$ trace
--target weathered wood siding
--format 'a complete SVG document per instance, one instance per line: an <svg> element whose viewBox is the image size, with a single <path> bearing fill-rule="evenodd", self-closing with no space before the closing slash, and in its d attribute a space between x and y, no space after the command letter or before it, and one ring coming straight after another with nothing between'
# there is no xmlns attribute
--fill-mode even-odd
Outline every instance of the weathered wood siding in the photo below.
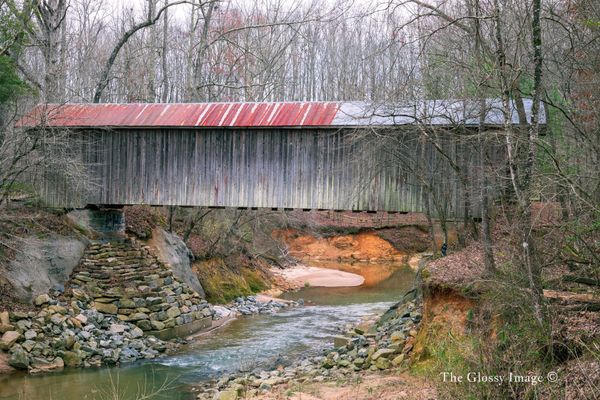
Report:
<svg viewBox="0 0 600 400"><path fill-rule="evenodd" d="M413 168L408 165L417 163L421 154L419 141L407 142L404 149L415 158L402 163L397 160L398 154L383 146L375 146L367 140L350 140L350 131L325 129L157 129L128 129L73 132L86 137L77 156L82 158L89 171L91 186L84 190L60 178L60 171L47 171L41 188L42 196L49 205L64 207L82 207L88 204L123 205L132 204L199 206L289 208L350 210L424 211L425 191ZM452 170L432 146L425 146L425 161L431 170L431 185L441 200L449 216L461 216L463 202L459 182ZM447 150L455 156L459 150L472 172L475 152L455 145ZM476 189L472 194L473 211L477 210Z"/></svg>

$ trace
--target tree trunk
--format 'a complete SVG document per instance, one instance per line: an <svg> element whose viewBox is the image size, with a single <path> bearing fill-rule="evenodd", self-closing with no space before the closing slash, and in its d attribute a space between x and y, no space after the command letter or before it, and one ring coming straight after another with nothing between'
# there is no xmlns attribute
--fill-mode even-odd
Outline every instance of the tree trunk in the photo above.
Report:
<svg viewBox="0 0 600 400"><path fill-rule="evenodd" d="M162 41L162 61L161 65L162 73L161 101L161 102L166 103L169 99L169 88L170 90L168 75L168 25L169 19L168 10L166 10L163 22ZM165 5L168 4L168 0L165 0Z"/></svg>
<svg viewBox="0 0 600 400"><path fill-rule="evenodd" d="M532 181L536 165L535 159L539 124L538 116L540 99L543 60L541 50L542 42L540 24L541 0L533 0L532 31L535 70L534 77L534 86L532 96L532 115L528 128L524 131L519 129L518 136L526 134L527 151L527 158L524 163L522 171L518 170L519 162L515 162L514 139L514 133L512 129L512 109L510 103L510 87L508 83L512 80L508 75L501 25L499 1L494 0L497 48L497 58L502 89L502 98L507 145L507 153L511 176L511 181L514 188L518 206L517 215L517 226L521 247L521 258L529 285L534 315L541 328L546 331L549 327L544 302L540 265L533 236L532 237L533 227L531 213L531 199L533 191ZM517 104L517 109L522 128L527 122L522 120L522 115L518 111L521 104ZM522 103L520 97L518 103Z"/></svg>
<svg viewBox="0 0 600 400"><path fill-rule="evenodd" d="M62 67L61 59L62 49L61 51L62 38L64 31L64 26L68 5L65 0L60 0L51 3L38 1L36 3L36 12L34 13L41 37L37 38L40 43L41 50L44 63L43 94L43 101L46 103L58 103L64 100L61 90L62 77L65 73Z"/></svg>
<svg viewBox="0 0 600 400"><path fill-rule="evenodd" d="M490 223L489 202L489 184L487 166L487 144L484 137L485 133L484 129L487 112L487 107L482 88L485 83L485 77L482 76L477 88L479 101L478 145L479 149L481 186L480 193L482 238L483 242L485 267L487 274L492 275L495 271L495 263L493 251ZM477 0L475 6L475 11L476 15L475 22L475 55L479 66L483 66L483 56L481 46L481 35L479 18L480 14L480 8L479 1Z"/></svg>
<svg viewBox="0 0 600 400"><path fill-rule="evenodd" d="M543 59L542 54L542 42L540 18L541 10L541 0L532 0L532 43L534 54L534 84L532 96L531 120L527 135L528 153L523 175L521 203L520 209L522 221L521 229L523 253L535 310L535 315L539 324L543 326L547 325L547 317L545 311L540 263L532 234L533 226L531 211L531 200L533 193L533 178L536 167L537 145L539 130L539 108L541 91Z"/></svg>
<svg viewBox="0 0 600 400"><path fill-rule="evenodd" d="M149 0L148 5L148 11L146 20L140 23L136 24L126 31L123 34L114 46L112 51L100 74L100 78L94 90L93 102L98 103L100 102L102 94L108 85L111 71L114 64L122 48L136 32L147 27L154 25L160 18L163 13L170 7L188 2L186 0L182 0L171 3L168 3L155 13L155 5L153 0Z"/></svg>
<svg viewBox="0 0 600 400"><path fill-rule="evenodd" d="M212 15L218 1L211 1L207 3L199 5L203 18L203 26L200 38L200 42L198 45L198 51L194 69L191 91L191 100L196 101L206 100L210 101L210 86L206 87L209 91L209 95L203 98L200 92L200 86L201 88L203 74L202 69L206 53L209 47L209 32L212 19Z"/></svg>

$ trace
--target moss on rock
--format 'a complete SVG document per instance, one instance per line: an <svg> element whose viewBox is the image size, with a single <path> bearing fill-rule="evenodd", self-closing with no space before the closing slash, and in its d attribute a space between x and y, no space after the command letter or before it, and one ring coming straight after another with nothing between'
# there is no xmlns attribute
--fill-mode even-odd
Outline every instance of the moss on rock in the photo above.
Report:
<svg viewBox="0 0 600 400"><path fill-rule="evenodd" d="M259 266L247 262L247 265L233 264L221 258L210 258L212 259L195 262L193 266L193 270L197 275L206 293L207 300L212 303L226 303L240 296L246 296L266 289L270 287L269 279L266 272Z"/></svg>

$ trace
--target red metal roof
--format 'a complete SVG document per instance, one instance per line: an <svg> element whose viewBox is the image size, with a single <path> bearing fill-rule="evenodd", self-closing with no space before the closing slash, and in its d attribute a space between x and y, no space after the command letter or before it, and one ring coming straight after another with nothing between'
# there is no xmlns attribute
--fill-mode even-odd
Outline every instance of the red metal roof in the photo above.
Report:
<svg viewBox="0 0 600 400"><path fill-rule="evenodd" d="M90 104L38 105L17 123L17 127L30 127L42 125L54 127L267 127L298 126L327 126L331 124L341 104L334 102L281 102L279 103L184 103L162 104L153 103L143 104L138 103L124 104Z"/></svg>
<svg viewBox="0 0 600 400"><path fill-rule="evenodd" d="M420 123L444 126L478 126L481 102L473 100L449 100L427 100L404 104L381 104L361 102L293 102L259 103L179 103L161 104L155 103L38 105L28 114L16 123L17 127L49 126L54 127L292 127L329 126L342 127L408 125ZM503 105L500 99L487 99L485 103L486 109L485 124L502 125L504 121ZM527 116L531 115L532 103L531 99L523 99ZM513 125L519 123L516 107L511 103ZM544 104L540 106L540 124L546 124Z"/></svg>

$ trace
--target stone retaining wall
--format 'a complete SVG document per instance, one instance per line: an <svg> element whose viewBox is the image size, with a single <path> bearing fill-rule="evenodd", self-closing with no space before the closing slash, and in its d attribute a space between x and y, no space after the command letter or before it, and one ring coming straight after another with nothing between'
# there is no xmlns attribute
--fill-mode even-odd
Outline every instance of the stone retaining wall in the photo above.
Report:
<svg viewBox="0 0 600 400"><path fill-rule="evenodd" d="M87 248L80 264L73 273L70 283L72 295L76 297L83 291L93 298L92 307L104 313L116 315L119 320L133 323L144 331L158 331L184 325L213 316L213 311L209 304L196 292L186 284L174 277L172 270L154 255L147 246L142 246L133 240L125 240L122 242L94 243Z"/></svg>

